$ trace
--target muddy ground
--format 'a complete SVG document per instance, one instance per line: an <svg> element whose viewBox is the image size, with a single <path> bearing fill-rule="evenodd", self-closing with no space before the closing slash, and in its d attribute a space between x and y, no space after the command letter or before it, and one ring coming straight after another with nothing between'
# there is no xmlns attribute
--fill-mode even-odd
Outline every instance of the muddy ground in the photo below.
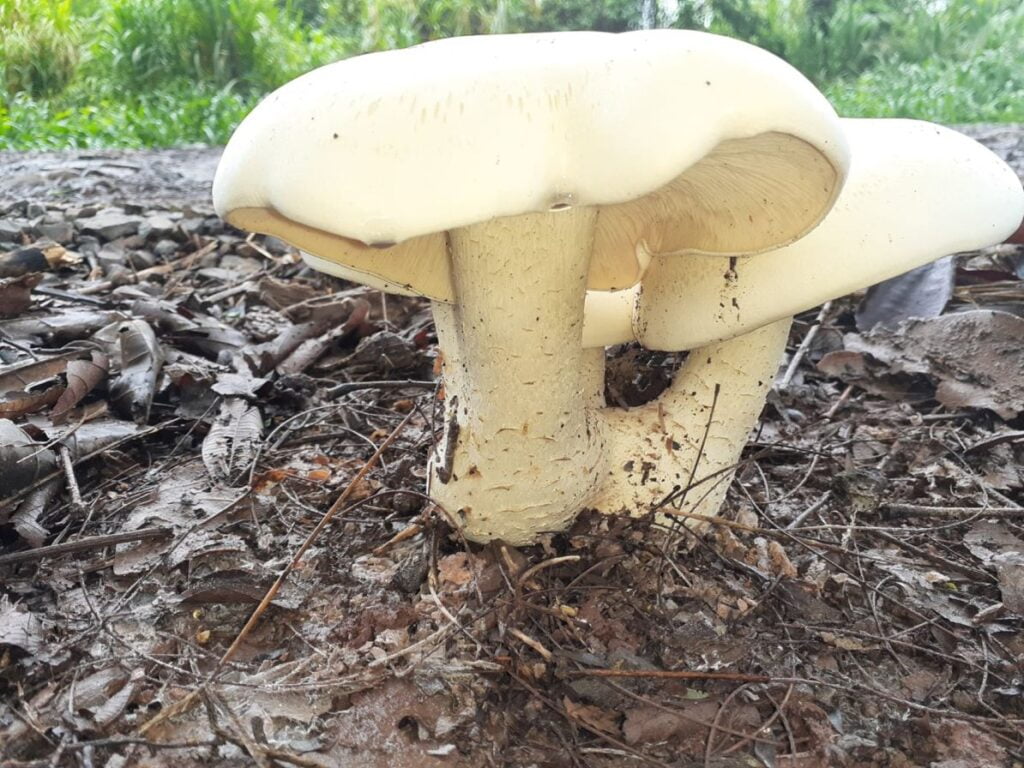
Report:
<svg viewBox="0 0 1024 768"><path fill-rule="evenodd" d="M523 549L464 544L422 497L423 467L437 433L436 340L425 303L382 295L309 272L280 241L237 233L212 216L208 190L217 150L0 154L0 363L0 766L574 766L983 767L1024 765L1024 270L1020 247L961 255L945 314L890 330L857 332L855 296L797 318L789 350L802 356L791 383L773 392L730 492L725 522L700 535L638 522L585 516L568 532ZM626 348L609 353L609 401L633 405L658 394L679 360ZM992 125L970 130L1024 172L1024 131ZM395 441L360 479L376 448L393 433ZM333 520L303 549L328 508ZM813 344L801 344L820 318ZM283 571L283 588L265 599Z"/></svg>

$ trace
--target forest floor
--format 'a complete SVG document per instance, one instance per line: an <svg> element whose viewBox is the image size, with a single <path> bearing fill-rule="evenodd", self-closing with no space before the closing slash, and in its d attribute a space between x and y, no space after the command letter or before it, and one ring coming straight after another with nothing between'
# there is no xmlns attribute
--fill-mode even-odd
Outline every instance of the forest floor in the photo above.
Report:
<svg viewBox="0 0 1024 768"><path fill-rule="evenodd" d="M332 767L628 766L982 768L1024 764L1024 248L1003 246L957 256L949 279L922 283L922 320L858 331L859 296L798 317L788 351L801 357L790 382L774 388L729 494L724 521L701 532L586 514L567 532L520 549L463 543L422 495L426 460L438 433L437 341L426 301L387 296L311 272L278 240L236 232L214 216L208 197L216 150L0 154L0 766L319 766ZM609 351L609 403L633 406L655 396L670 380L679 358L628 347ZM1024 172L1024 129L989 125L970 130ZM304 548L328 508L335 516ZM284 586L265 600L280 573Z"/></svg>

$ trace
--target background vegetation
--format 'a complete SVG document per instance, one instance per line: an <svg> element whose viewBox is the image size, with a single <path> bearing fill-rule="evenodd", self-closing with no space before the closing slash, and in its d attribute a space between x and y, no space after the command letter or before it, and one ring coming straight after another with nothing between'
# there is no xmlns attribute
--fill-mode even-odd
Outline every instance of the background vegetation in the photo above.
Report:
<svg viewBox="0 0 1024 768"><path fill-rule="evenodd" d="M0 148L167 146L191 143L224 143L234 125L264 93L309 69L346 56L460 34L574 29L623 30L641 27L644 0L160 0L0 0ZM945 122L1024 121L1024 4L1019 0L663 0L646 8L653 25L707 30L748 40L788 59L826 92L842 115L910 116Z"/></svg>

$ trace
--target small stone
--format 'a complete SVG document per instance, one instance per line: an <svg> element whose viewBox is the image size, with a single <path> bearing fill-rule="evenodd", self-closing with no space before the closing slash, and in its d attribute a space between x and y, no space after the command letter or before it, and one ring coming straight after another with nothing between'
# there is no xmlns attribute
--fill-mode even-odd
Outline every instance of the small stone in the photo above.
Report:
<svg viewBox="0 0 1024 768"><path fill-rule="evenodd" d="M218 216L211 216L204 219L202 229L203 233L214 234L219 233L223 231L225 227L225 222Z"/></svg>
<svg viewBox="0 0 1024 768"><path fill-rule="evenodd" d="M136 233L142 221L141 217L126 214L117 209L106 209L87 219L80 219L77 223L80 230L85 233L97 236L108 241Z"/></svg>
<svg viewBox="0 0 1024 768"><path fill-rule="evenodd" d="M28 205L28 201L23 200L21 201L17 201L7 206L1 213L5 216L24 217L26 214L26 210Z"/></svg>
<svg viewBox="0 0 1024 768"><path fill-rule="evenodd" d="M159 239L169 237L177 231L177 227L174 221L167 215L160 214L149 216L144 220L139 229L139 235L144 238L149 239Z"/></svg>
<svg viewBox="0 0 1024 768"><path fill-rule="evenodd" d="M177 252L178 244L176 241L168 239L162 239L157 242L153 248L155 255L161 258L166 258Z"/></svg>
<svg viewBox="0 0 1024 768"><path fill-rule="evenodd" d="M73 224L64 220L56 222L39 223L33 227L33 232L36 237L40 237L47 238L61 244L71 243L74 238L75 232Z"/></svg>
<svg viewBox="0 0 1024 768"><path fill-rule="evenodd" d="M26 205L25 214L28 218L35 218L40 217L46 214L46 210L44 206L38 203L30 202Z"/></svg>
<svg viewBox="0 0 1024 768"><path fill-rule="evenodd" d="M179 225L183 231L190 235L199 233L203 226L204 222L204 218L195 217L183 218L179 223Z"/></svg>
<svg viewBox="0 0 1024 768"><path fill-rule="evenodd" d="M22 229L28 226L27 222L23 222L12 219L0 219L0 240L6 241L17 242L20 238Z"/></svg>
<svg viewBox="0 0 1024 768"><path fill-rule="evenodd" d="M291 253L293 249L288 243L278 238L271 236L265 236L263 240L263 245L267 250L276 255L285 255Z"/></svg>
<svg viewBox="0 0 1024 768"><path fill-rule="evenodd" d="M125 248L131 250L141 249L145 247L146 243L145 239L137 235L131 235L117 240L117 242Z"/></svg>
<svg viewBox="0 0 1024 768"><path fill-rule="evenodd" d="M144 250L135 250L126 252L126 261L133 269L138 270L146 269L155 265L156 261L154 255Z"/></svg>
<svg viewBox="0 0 1024 768"><path fill-rule="evenodd" d="M99 241L96 237L85 235L80 235L78 239L77 248L82 254L88 258L95 258L101 249Z"/></svg>
<svg viewBox="0 0 1024 768"><path fill-rule="evenodd" d="M222 257L219 266L223 269L230 270L242 275L253 274L257 272L261 269L261 263L255 259L247 258L246 257L229 254Z"/></svg>
<svg viewBox="0 0 1024 768"><path fill-rule="evenodd" d="M96 254L96 259L108 275L111 269L123 269L126 264L126 254L124 248L120 244L114 243L106 243L100 248Z"/></svg>

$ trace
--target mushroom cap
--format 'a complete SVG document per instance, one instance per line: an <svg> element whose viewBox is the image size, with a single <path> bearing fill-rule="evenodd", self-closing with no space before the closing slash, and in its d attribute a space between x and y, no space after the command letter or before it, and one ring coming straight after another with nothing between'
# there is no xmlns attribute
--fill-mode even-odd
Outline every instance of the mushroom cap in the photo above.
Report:
<svg viewBox="0 0 1024 768"><path fill-rule="evenodd" d="M272 93L240 124L224 152L213 186L216 210L235 226L276 235L311 253L313 266L389 289L452 300L445 231L496 218L582 205L600 207L589 278L590 288L621 289L637 282L644 254L692 251L729 255L759 253L793 241L814 227L832 205L847 171L847 148L835 113L821 94L791 66L759 48L723 37L677 29L615 34L587 32L454 38L345 60L308 73Z"/></svg>
<svg viewBox="0 0 1024 768"><path fill-rule="evenodd" d="M604 346L635 338L655 349L687 350L734 337L905 272L946 255L1002 242L1018 225L1024 215L1024 190L1016 173L996 155L977 142L957 132L932 123L899 119L842 119L853 157L850 174L838 200L821 224L805 237L776 251L753 258L739 257L725 269L722 260L688 255L673 257L671 283L660 273L656 259L637 288L613 294L592 291L588 296L584 333L585 346Z"/></svg>

